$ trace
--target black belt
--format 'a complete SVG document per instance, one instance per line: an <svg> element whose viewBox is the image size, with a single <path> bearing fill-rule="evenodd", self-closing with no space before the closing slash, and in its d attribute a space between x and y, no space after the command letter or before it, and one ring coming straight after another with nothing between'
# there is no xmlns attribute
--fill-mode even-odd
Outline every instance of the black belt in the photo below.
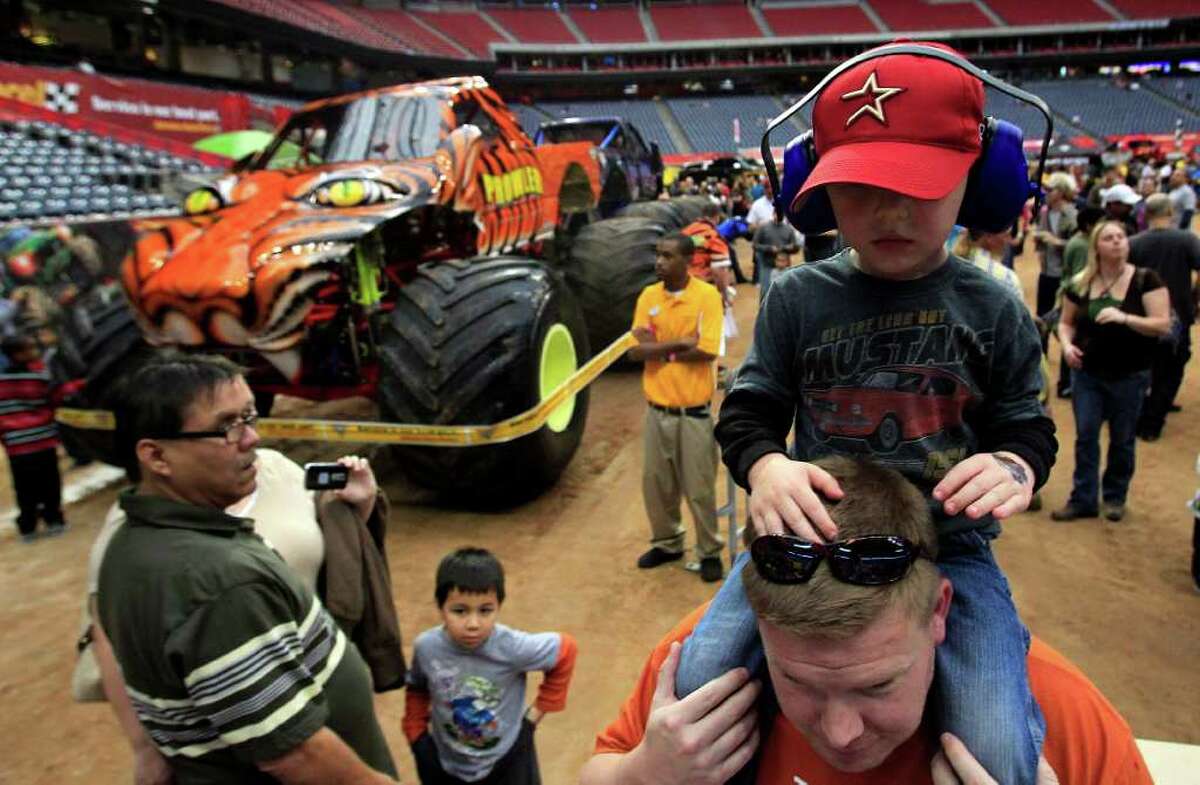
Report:
<svg viewBox="0 0 1200 785"><path fill-rule="evenodd" d="M650 407L656 410L673 415L700 418L708 418L710 415L710 406L706 404L692 407L671 407L650 403Z"/></svg>

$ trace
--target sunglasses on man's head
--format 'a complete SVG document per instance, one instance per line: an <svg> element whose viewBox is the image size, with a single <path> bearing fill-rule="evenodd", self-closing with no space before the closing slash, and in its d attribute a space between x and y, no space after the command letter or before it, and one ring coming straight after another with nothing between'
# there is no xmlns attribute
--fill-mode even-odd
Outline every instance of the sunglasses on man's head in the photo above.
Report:
<svg viewBox="0 0 1200 785"><path fill-rule="evenodd" d="M880 586L900 581L917 558L930 558L922 547L902 537L883 535L871 535L828 543L818 543L787 535L763 535L754 540L751 546L751 555L759 574L767 581L779 584L799 584L809 582L821 561L825 559L834 578L845 583L864 586Z"/></svg>

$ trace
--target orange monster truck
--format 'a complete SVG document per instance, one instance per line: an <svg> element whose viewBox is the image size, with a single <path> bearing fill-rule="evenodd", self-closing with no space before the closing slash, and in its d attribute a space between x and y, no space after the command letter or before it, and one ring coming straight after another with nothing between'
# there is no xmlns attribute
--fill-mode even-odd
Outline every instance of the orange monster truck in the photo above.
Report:
<svg viewBox="0 0 1200 785"><path fill-rule="evenodd" d="M111 403L111 392L146 344L224 353L245 366L264 415L277 392L314 400L365 396L377 401L383 419L408 423L489 424L531 408L588 359L589 342L584 313L566 282L571 266L608 265L596 275L573 275L576 280L605 280L627 260L597 247L580 260L568 253L577 230L595 216L600 190L597 152L588 141L534 146L498 95L480 77L460 77L375 90L311 103L290 118L270 145L239 172L187 196L184 217L140 221L135 247L122 264L121 283L128 300L97 309L74 334L79 366L62 374L88 377L82 404L103 407ZM587 390L561 406L538 432L506 444L466 448L398 448L401 465L411 479L466 501L497 502L529 497L554 482L579 444L587 412ZM646 271L620 294L626 328ZM583 291L594 312L614 309L613 293Z"/></svg>

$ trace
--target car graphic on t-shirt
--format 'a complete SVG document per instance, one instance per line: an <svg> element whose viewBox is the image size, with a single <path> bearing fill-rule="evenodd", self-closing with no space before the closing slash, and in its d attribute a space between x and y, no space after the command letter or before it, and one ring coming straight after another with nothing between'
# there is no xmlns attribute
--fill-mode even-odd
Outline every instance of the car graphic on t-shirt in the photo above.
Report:
<svg viewBox="0 0 1200 785"><path fill-rule="evenodd" d="M902 442L922 438L962 426L964 409L972 396L969 386L955 374L929 366L887 366L869 372L856 384L806 392L805 399L818 437L844 437L866 439L876 451L889 452L895 450Z"/></svg>

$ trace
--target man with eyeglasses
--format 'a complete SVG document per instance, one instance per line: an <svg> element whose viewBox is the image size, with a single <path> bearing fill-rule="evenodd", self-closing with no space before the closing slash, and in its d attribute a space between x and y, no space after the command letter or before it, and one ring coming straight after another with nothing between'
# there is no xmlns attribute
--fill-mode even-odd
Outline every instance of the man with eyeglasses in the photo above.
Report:
<svg viewBox="0 0 1200 785"><path fill-rule="evenodd" d="M704 613L703 607L689 615L656 647L618 718L597 737L594 756L581 772L580 785L705 785L709 783L802 783L806 785L918 783L986 785L995 782L960 741L947 733L938 738L926 710L934 669L934 651L952 631L945 624L954 589L933 564L939 542L922 493L895 471L838 456L818 463L839 482L845 497L826 506L838 526L839 542L816 544L785 535L765 535L751 545L754 567L743 570L742 578L765 648L765 668L732 670L678 701L673 690L681 645ZM1047 734L1037 782L1077 785L1148 785L1152 782L1126 723L1081 672L1036 638L1027 655L1031 686L1046 718Z"/></svg>
<svg viewBox="0 0 1200 785"><path fill-rule="evenodd" d="M118 447L137 486L119 499L128 521L112 537L100 568L96 609L118 663L137 717L158 752L168 760L174 783L392 783L397 772L373 709L372 680L366 663L307 585L254 530L253 521L227 513L225 509L256 491L256 418L253 395L237 365L218 357L172 354L151 362L131 376L116 412Z"/></svg>

